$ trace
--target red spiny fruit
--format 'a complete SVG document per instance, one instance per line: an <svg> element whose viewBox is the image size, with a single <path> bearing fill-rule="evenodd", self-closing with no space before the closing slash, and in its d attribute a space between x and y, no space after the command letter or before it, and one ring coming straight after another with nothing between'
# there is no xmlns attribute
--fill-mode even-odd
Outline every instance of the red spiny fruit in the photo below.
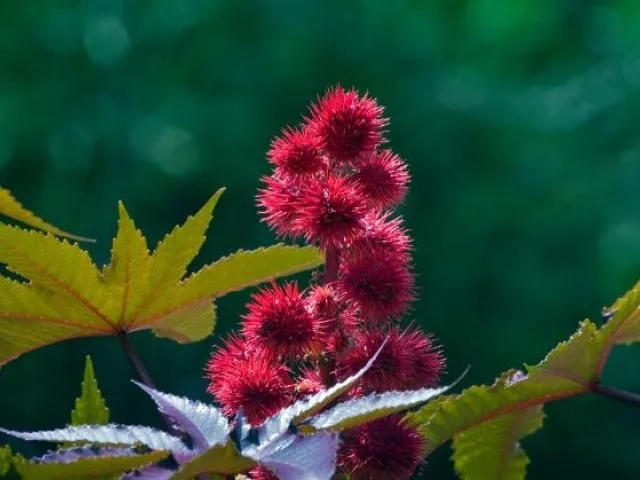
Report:
<svg viewBox="0 0 640 480"><path fill-rule="evenodd" d="M341 301L338 297L333 287L329 285L317 285L312 287L307 297L307 303L309 309L315 317L325 322L327 334L323 343L323 350L327 353L334 354L344 349L349 345L350 339L350 333L357 325L359 321L354 308Z"/></svg>
<svg viewBox="0 0 640 480"><path fill-rule="evenodd" d="M303 368L300 373L295 389L296 397L298 398L302 398L306 396L315 394L325 390L326 387L323 383L320 372L315 368Z"/></svg>
<svg viewBox="0 0 640 480"><path fill-rule="evenodd" d="M378 349L386 338L386 342L375 362L362 378L359 393L366 393L414 389L434 386L443 368L444 359L441 353L434 348L430 338L423 333L411 327L403 331L396 326L387 331L378 329L358 331L354 336L353 347L338 357L338 378L346 378L358 372Z"/></svg>
<svg viewBox="0 0 640 480"><path fill-rule="evenodd" d="M422 460L424 441L416 429L404 423L402 415L390 415L347 431L340 449L338 460L341 471L349 475L350 480L402 480L409 479Z"/></svg>
<svg viewBox="0 0 640 480"><path fill-rule="evenodd" d="M359 256L345 259L341 266L341 274L337 286L339 292L345 301L354 302L363 317L368 320L381 321L387 321L400 317L407 309L414 296L414 277L405 263L399 261L397 256L383 250L376 249L367 256Z"/></svg>
<svg viewBox="0 0 640 480"><path fill-rule="evenodd" d="M392 218L389 212L375 212L368 215L364 218L362 223L364 228L362 233L349 245L348 254L359 256L375 256L376 252L383 251L392 256L396 256L398 262L405 263L409 261L412 247L412 242L406 231L402 225L402 220L400 217Z"/></svg>
<svg viewBox="0 0 640 480"><path fill-rule="evenodd" d="M410 389L416 389L428 387L435 387L444 368L445 364L445 358L441 351L433 344L433 337L426 334L417 328L410 326L400 335L401 341L404 345L411 365L411 374L409 380L406 384L405 388Z"/></svg>
<svg viewBox="0 0 640 480"><path fill-rule="evenodd" d="M350 346L351 342L351 337L349 329L339 328L329 334L325 343L324 352L331 354L335 354L342 351Z"/></svg>
<svg viewBox="0 0 640 480"><path fill-rule="evenodd" d="M254 354L258 347L247 343L245 339L233 333L225 342L223 346L217 348L211 357L206 367L206 372L209 379L213 382L232 368L235 362L245 360Z"/></svg>
<svg viewBox="0 0 640 480"><path fill-rule="evenodd" d="M308 242L313 243L318 242L322 248L337 248L349 242L362 231L362 221L368 210L366 199L360 190L349 178L332 175L323 180L317 179L310 180L301 191L301 195L297 204L298 208L297 214L293 220L293 228L302 234Z"/></svg>
<svg viewBox="0 0 640 480"><path fill-rule="evenodd" d="M235 415L241 408L247 417L247 421L252 425L258 425L290 403L293 397L293 382L285 365L275 361L271 355L264 351L258 349L253 351L247 358L239 358L229 361L222 373L215 374L208 388L208 392L215 396L222 407L222 411L229 416Z"/></svg>
<svg viewBox="0 0 640 480"><path fill-rule="evenodd" d="M357 321L353 308L339 298L333 286L329 285L314 285L309 291L306 300L308 308L315 317L324 321L327 325L327 329L331 331L339 327L350 328L356 325Z"/></svg>
<svg viewBox="0 0 640 480"><path fill-rule="evenodd" d="M300 176L317 172L322 168L324 161L320 151L320 143L319 138L307 129L301 130L288 129L283 131L283 136L275 139L272 143L268 156L269 161L276 166L276 172L285 176Z"/></svg>
<svg viewBox="0 0 640 480"><path fill-rule="evenodd" d="M259 467L255 467L249 471L249 478L253 480L279 480L278 477L266 468L262 466L257 466Z"/></svg>
<svg viewBox="0 0 640 480"><path fill-rule="evenodd" d="M301 233L295 229L294 221L298 214L298 200L300 196L300 188L297 182L293 179L276 175L261 178L265 187L258 192L257 199L257 203L261 211L262 220L268 224L278 235L284 237L289 235L295 237Z"/></svg>
<svg viewBox="0 0 640 480"><path fill-rule="evenodd" d="M325 332L325 323L311 314L301 293L298 288L296 283L288 283L283 286L274 283L271 288L263 289L252 295L248 308L249 312L243 316L243 333L249 342L262 347L276 356L285 356L291 358L297 358L306 353L311 353L319 351Z"/></svg>
<svg viewBox="0 0 640 480"><path fill-rule="evenodd" d="M386 208L399 204L405 197L410 177L406 164L401 158L390 150L386 149L379 152L375 152L360 163L355 176L356 181L362 186L362 190L368 198L372 206L379 208Z"/></svg>
<svg viewBox="0 0 640 480"><path fill-rule="evenodd" d="M360 97L354 89L347 91L339 86L330 90L311 107L311 116L309 120L309 127L321 140L325 151L336 160L352 162L363 156L376 150L384 141L384 129L389 121L382 116L383 108L373 99L366 94Z"/></svg>
<svg viewBox="0 0 640 480"><path fill-rule="evenodd" d="M380 330L358 331L353 337L353 347L338 357L337 361L339 378L347 378L360 370L380 347L385 339L388 338L378 357L374 363L361 379L359 393L363 394L396 390L403 390L411 375L411 365L408 357L403 348L402 342L398 341L399 333L398 329L394 328L388 334Z"/></svg>
<svg viewBox="0 0 640 480"><path fill-rule="evenodd" d="M343 303L337 298L333 287L329 285L315 285L311 287L307 296L307 303L308 307L315 316L325 319L329 321L337 322L337 318L340 314L344 307Z"/></svg>

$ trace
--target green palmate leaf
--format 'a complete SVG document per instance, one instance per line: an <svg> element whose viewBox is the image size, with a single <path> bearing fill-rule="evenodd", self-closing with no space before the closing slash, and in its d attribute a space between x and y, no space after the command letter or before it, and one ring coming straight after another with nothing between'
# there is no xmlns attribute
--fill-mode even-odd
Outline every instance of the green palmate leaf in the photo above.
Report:
<svg viewBox="0 0 640 480"><path fill-rule="evenodd" d="M455 469L463 480L515 480L524 479L526 472L526 467L531 462L519 444L519 439L531 434L542 427L544 416L541 405L502 416L474 427L454 437L453 444Z"/></svg>
<svg viewBox="0 0 640 480"><path fill-rule="evenodd" d="M0 263L31 282L22 283L0 276L0 365L30 350L66 339L84 336L111 335L123 330L130 331L149 329L160 335L182 342L201 340L212 333L215 321L214 299L227 293L281 276L295 273L320 265L324 259L314 247L276 246L233 254L201 269L198 273L183 280L189 265L201 247L216 204L222 193L220 189L200 211L164 238L153 252L149 252L146 241L121 204L118 231L114 240L110 265L100 270L93 264L88 254L77 246L49 235L0 224Z"/></svg>
<svg viewBox="0 0 640 480"><path fill-rule="evenodd" d="M536 366L528 367L526 374L516 371L505 372L492 386L472 386L458 395L439 398L407 417L408 421L418 426L425 439L427 455L448 440L453 438L455 466L463 478L482 479L497 478L514 479L523 478L528 459L517 443L519 439L534 432L542 425L542 405L547 402L588 392L598 383L607 358L614 345L631 343L640 340L640 283L605 311L610 320L598 330L591 321L583 321L577 332L567 341L560 344Z"/></svg>
<svg viewBox="0 0 640 480"><path fill-rule="evenodd" d="M110 313L118 318L120 324L131 330L138 319L145 317L140 313L165 296L169 290L179 282L185 274L188 266L198 253L205 239L204 234L212 218L213 211L223 191L222 188L204 205L196 215L189 217L183 226L178 226L159 243L155 251L150 255L147 248L146 240L137 229L122 204L120 206L120 218L118 232L113 244L111 264L103 270L110 299Z"/></svg>
<svg viewBox="0 0 640 480"><path fill-rule="evenodd" d="M162 451L154 451L148 453L123 456L79 458L69 463L36 463L22 462L16 466L18 472L24 480L84 479L120 474L156 463L167 457L169 453Z"/></svg>
<svg viewBox="0 0 640 480"><path fill-rule="evenodd" d="M195 327L202 326L203 321L194 325L193 318L206 315L212 317L214 313L211 297L219 297L231 292L255 285L278 276L289 275L318 266L324 260L315 247L301 247L278 244L270 247L247 251L241 250L204 267L181 283L174 283L167 293L141 311L140 315L144 320L132 324L133 329L145 328L148 322L153 322L156 326L153 331L163 336L169 336L178 341L185 341L184 333L195 334ZM175 328L169 329L164 327L168 325ZM210 328L204 335L212 332ZM181 324L184 328L176 329Z"/></svg>
<svg viewBox="0 0 640 480"><path fill-rule="evenodd" d="M545 357L538 365L528 368L528 374L515 371L509 371L499 378L492 386L472 386L459 394L437 399L414 413L408 414L408 421L419 427L425 439L427 455L453 437L481 424L511 413L518 412L557 399L573 396L588 391L597 379L597 366L604 348L604 343L594 324L585 320L569 340L560 344Z"/></svg>
<svg viewBox="0 0 640 480"><path fill-rule="evenodd" d="M73 235L58 228L46 222L27 209L13 196L9 190L0 187L0 214L18 221L35 228L49 232L56 235L84 241L90 241L90 239Z"/></svg>
<svg viewBox="0 0 640 480"><path fill-rule="evenodd" d="M81 396L75 400L75 407L71 414L71 425L77 426L85 424L106 425L109 419L109 411L98 387L91 358L87 355L82 385Z"/></svg>
<svg viewBox="0 0 640 480"><path fill-rule="evenodd" d="M218 297L262 282L266 279L274 277L274 271L282 275L287 275L318 266L322 261L316 249L311 247L295 247L279 244L266 248L261 248L249 251L240 250L230 256L224 257L187 278L183 283L174 285L170 295L159 299L143 313L147 316L152 315L157 311L161 311L170 308L178 310L194 304L209 296L207 292L214 291Z"/></svg>

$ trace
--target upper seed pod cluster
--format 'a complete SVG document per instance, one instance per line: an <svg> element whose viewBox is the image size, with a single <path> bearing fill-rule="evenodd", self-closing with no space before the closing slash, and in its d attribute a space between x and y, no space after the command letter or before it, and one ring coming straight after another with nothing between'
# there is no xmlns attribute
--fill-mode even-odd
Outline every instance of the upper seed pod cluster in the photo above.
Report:
<svg viewBox="0 0 640 480"><path fill-rule="evenodd" d="M267 157L274 171L263 179L264 186L256 198L265 222L279 235L303 239L320 247L326 254L325 274L303 292L294 282L263 289L254 294L243 317L242 336L233 336L213 354L208 367L210 390L230 416L242 409L251 424L257 425L297 399L320 390L359 371L386 338L386 343L376 362L349 395L435 386L445 361L430 337L412 325L402 330L397 324L414 298L414 277L410 268L412 243L400 219L391 210L404 200L410 178L405 162L385 146L388 121L374 98L338 87L331 89L310 108L310 112L299 127L286 129L273 141ZM340 469L352 478L408 478L421 460L422 444L418 433L393 416L346 431L339 457ZM252 478L269 478L269 471L255 470Z"/></svg>

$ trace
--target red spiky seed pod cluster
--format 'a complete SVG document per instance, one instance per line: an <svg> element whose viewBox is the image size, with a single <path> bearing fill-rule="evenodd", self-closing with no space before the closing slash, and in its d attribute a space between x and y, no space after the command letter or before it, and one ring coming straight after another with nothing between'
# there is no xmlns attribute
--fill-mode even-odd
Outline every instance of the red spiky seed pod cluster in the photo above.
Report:
<svg viewBox="0 0 640 480"><path fill-rule="evenodd" d="M309 115L298 127L285 129L272 143L266 159L275 167L271 175L264 178L257 200L263 219L280 237L302 238L320 247L326 254L325 272L305 291L292 282L261 289L251 297L242 325L242 336L232 336L214 353L208 365L209 389L229 416L242 410L251 424L257 425L286 405L321 390L359 371L386 338L386 343L374 365L348 395L355 396L378 392L436 386L445 359L431 337L414 326L402 328L397 324L414 300L414 276L411 269L412 242L401 218L393 215L392 209L403 201L409 181L407 166L399 156L384 146L387 122L382 109L372 97L338 87L331 89L311 107ZM347 431L339 455L340 471L352 478L406 479L421 461L423 442L416 429L402 423L396 414ZM254 479L270 478L270 472L258 469L248 474Z"/></svg>
<svg viewBox="0 0 640 480"><path fill-rule="evenodd" d="M390 415L352 429L346 433L340 450L338 460L342 471L349 472L349 478L353 480L369 480L373 479L388 480L400 480L410 478L417 466L421 463L424 446L424 441L415 428L404 423L402 415Z"/></svg>

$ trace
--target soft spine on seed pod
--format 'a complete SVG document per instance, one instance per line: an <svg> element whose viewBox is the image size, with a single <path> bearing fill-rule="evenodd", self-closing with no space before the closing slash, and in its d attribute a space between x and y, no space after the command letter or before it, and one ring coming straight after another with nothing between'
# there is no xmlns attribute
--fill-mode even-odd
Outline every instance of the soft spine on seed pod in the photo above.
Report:
<svg viewBox="0 0 640 480"><path fill-rule="evenodd" d="M315 283L303 292L294 281L261 289L252 296L243 319L241 335L233 335L213 354L206 370L210 381L209 390L229 417L242 410L252 425L259 425L288 404L329 387L359 370L387 338L376 363L347 395L356 397L376 392L434 387L444 367L444 357L431 336L412 325L402 329L398 324L415 297L411 258L412 242L400 218L391 211L404 200L410 179L406 163L385 145L388 120L374 98L337 86L317 100L300 126L286 129L272 143L266 159L273 165L272 175L264 177L257 201L264 222L280 237L300 238L323 249L326 258L323 275L314 277ZM424 444L416 429L402 423L402 416L394 415L345 431L338 456L340 471L353 479L367 478L408 479L421 461ZM248 474L255 479L275 478L261 466Z"/></svg>

